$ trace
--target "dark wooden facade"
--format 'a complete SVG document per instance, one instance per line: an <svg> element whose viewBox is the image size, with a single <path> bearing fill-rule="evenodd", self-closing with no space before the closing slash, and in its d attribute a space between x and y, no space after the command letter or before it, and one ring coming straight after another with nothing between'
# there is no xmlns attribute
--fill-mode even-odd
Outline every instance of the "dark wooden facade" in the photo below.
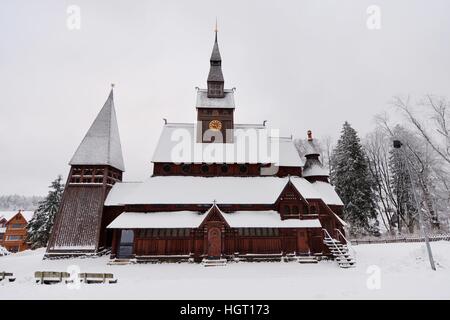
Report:
<svg viewBox="0 0 450 320"><path fill-rule="evenodd" d="M250 164L246 163L242 164L234 163L229 164L225 163L221 164L213 163L214 164L200 163L182 163L180 164L164 162L165 163L158 162L154 164L153 176L200 176L204 177L227 176L235 176L244 177L261 176L264 168L268 169L270 165L268 164ZM275 175L279 177L285 177L290 175L301 176L301 167L279 167L274 171L276 171Z"/></svg>
<svg viewBox="0 0 450 320"><path fill-rule="evenodd" d="M339 238L339 231L344 233L343 226L330 207L324 203L322 199L304 199L290 182L288 184L273 205L252 204L217 205L210 210L198 228L140 229L132 229L133 237L132 249L124 254L120 252L122 230L118 229L110 230L113 234L112 247L112 258L136 258L143 261L148 260L175 260L193 258L196 262L206 258L231 258L235 256L280 256L288 254L303 255L328 255L329 251L323 243L324 231L320 228L231 228L220 212L253 211L257 220L258 211L274 210L279 212L281 220L294 219L306 220L318 218L322 226L335 238ZM187 211L206 211L212 206L208 204L196 205L191 204L181 205L130 205L106 208L106 215L111 221L123 211L138 212Z"/></svg>
<svg viewBox="0 0 450 320"><path fill-rule="evenodd" d="M103 222L104 202L107 195L115 183L122 180L122 171L110 166L90 165L84 165L82 166L72 166L66 184L59 211L55 218L55 221L47 249L47 255L55 255L69 253L74 254L88 252L97 252L104 247L109 245L104 220Z"/></svg>

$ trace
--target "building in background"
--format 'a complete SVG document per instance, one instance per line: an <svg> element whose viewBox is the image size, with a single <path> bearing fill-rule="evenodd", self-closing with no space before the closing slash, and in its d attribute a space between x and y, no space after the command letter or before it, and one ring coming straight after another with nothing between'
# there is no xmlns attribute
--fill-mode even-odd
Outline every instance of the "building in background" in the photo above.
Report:
<svg viewBox="0 0 450 320"><path fill-rule="evenodd" d="M27 235L27 226L29 222L32 218L34 213L33 211L24 211L20 210L18 211L8 211L0 212L0 246L4 247L10 252L19 252L28 249L28 245L26 241Z"/></svg>

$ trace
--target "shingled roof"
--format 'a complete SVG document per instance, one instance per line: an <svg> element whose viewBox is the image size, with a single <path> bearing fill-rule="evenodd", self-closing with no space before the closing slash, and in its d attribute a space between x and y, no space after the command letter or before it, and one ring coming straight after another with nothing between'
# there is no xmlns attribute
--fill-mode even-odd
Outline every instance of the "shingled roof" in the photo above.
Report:
<svg viewBox="0 0 450 320"><path fill-rule="evenodd" d="M69 163L71 165L109 165L122 171L125 170L124 166L121 146L119 133L114 105L113 91L112 89L103 107L92 124Z"/></svg>
<svg viewBox="0 0 450 320"><path fill-rule="evenodd" d="M214 61L221 62L221 57L218 45L217 37L217 33L216 31L215 40L215 44L214 42L213 50L211 56L210 61Z"/></svg>
<svg viewBox="0 0 450 320"><path fill-rule="evenodd" d="M209 72L207 81L210 82L224 82L224 79L221 67L221 57L218 45L217 38L217 31L216 33L215 40L212 51L210 61L210 70Z"/></svg>

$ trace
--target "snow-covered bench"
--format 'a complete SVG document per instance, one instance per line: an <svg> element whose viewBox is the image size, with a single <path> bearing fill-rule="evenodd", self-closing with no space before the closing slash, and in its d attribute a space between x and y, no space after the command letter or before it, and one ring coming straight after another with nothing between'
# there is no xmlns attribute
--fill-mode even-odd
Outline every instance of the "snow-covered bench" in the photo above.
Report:
<svg viewBox="0 0 450 320"><path fill-rule="evenodd" d="M46 271L45 271L39 271L35 272L36 283L45 284L58 283L63 281L63 279L67 281L70 277L70 274L67 272Z"/></svg>
<svg viewBox="0 0 450 320"><path fill-rule="evenodd" d="M79 276L80 281L88 284L93 283L108 283L112 284L113 283L117 283L117 279L114 279L114 278L113 274L109 273L80 273Z"/></svg>
<svg viewBox="0 0 450 320"><path fill-rule="evenodd" d="M13 276L13 273L7 272L2 271L4 272L0 272L0 281L5 280L3 279L8 279L9 282L14 282L16 280Z"/></svg>

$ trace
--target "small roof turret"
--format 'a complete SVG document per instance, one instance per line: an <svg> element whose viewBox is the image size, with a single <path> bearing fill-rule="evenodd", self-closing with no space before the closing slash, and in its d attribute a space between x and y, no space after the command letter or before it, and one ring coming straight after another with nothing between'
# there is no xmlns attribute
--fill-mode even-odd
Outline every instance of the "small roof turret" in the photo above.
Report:
<svg viewBox="0 0 450 320"><path fill-rule="evenodd" d="M327 169L325 169L323 165L319 159L320 155L320 146L317 140L313 140L312 131L308 129L307 134L307 138L301 146L301 151L306 158L306 161L303 170L302 177L321 177L321 180L327 180L329 174Z"/></svg>

